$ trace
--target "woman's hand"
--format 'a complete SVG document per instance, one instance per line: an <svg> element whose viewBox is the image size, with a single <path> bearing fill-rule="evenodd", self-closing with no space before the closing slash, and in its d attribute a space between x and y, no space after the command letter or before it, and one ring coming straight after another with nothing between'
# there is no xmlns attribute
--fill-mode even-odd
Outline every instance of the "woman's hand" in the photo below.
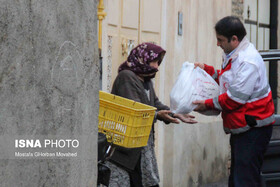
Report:
<svg viewBox="0 0 280 187"><path fill-rule="evenodd" d="M161 111L157 111L157 118L163 120L163 121L167 121L173 123L179 124L180 123L179 120L175 119L177 118L172 117L172 112L168 110L159 110Z"/></svg>
<svg viewBox="0 0 280 187"><path fill-rule="evenodd" d="M198 122L192 119L196 118L195 117L191 115L187 114L174 114L174 117L179 119L183 122L186 123L188 123L193 124Z"/></svg>
<svg viewBox="0 0 280 187"><path fill-rule="evenodd" d="M194 63L194 68L199 67L204 70L204 66L205 67L203 63L197 62Z"/></svg>

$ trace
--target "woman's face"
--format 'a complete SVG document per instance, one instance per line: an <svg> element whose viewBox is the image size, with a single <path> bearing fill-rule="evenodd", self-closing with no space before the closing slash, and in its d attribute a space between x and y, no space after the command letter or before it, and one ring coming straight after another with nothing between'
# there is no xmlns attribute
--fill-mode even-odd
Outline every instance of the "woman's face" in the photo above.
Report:
<svg viewBox="0 0 280 187"><path fill-rule="evenodd" d="M158 69L159 65L158 64L158 60L154 61L153 61L149 63L150 66L156 69Z"/></svg>
<svg viewBox="0 0 280 187"><path fill-rule="evenodd" d="M142 75L140 74L137 76L141 77L141 80L146 81L147 81L155 77L156 76L156 72L148 74L143 75L142 73ZM159 65L158 62L160 60L157 60L149 62L149 66L154 68L158 70Z"/></svg>

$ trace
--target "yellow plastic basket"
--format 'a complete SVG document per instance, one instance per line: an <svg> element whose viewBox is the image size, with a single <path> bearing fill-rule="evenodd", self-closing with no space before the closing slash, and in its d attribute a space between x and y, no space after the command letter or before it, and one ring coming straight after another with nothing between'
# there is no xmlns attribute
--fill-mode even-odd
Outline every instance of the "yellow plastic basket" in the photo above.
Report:
<svg viewBox="0 0 280 187"><path fill-rule="evenodd" d="M128 148L133 148L146 146L149 136L154 118L156 108L131 100L111 94L99 90L99 116L98 131L106 135L108 141L113 143L113 144Z"/></svg>

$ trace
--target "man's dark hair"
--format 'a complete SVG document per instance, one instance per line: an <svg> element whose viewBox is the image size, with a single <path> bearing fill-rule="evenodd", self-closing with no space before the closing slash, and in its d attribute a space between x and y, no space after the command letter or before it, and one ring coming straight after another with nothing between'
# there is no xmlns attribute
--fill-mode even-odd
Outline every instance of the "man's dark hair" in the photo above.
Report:
<svg viewBox="0 0 280 187"><path fill-rule="evenodd" d="M223 18L216 23L215 28L217 34L222 35L228 38L228 41L229 43L233 35L235 35L238 37L238 41L241 41L244 37L247 34L243 24L238 17L232 16L228 16Z"/></svg>

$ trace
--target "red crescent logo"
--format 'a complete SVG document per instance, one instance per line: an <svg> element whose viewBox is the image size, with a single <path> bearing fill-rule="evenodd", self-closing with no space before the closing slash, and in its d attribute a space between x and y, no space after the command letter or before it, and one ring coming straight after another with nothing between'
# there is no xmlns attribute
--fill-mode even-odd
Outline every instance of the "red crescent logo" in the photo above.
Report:
<svg viewBox="0 0 280 187"><path fill-rule="evenodd" d="M228 83L226 81L223 85L224 89L227 90L228 90Z"/></svg>

